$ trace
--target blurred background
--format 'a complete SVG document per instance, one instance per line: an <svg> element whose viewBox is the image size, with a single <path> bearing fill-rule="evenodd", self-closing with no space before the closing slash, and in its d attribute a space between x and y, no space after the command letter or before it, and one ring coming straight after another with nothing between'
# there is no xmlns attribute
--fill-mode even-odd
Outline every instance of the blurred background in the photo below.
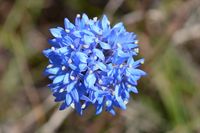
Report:
<svg viewBox="0 0 200 133"><path fill-rule="evenodd" d="M200 0L0 0L0 106L0 133L93 133L200 133L200 47ZM42 50L48 47L47 39L51 37L48 29L52 27L63 26L63 21L65 17L69 18L73 23L77 13L81 14L84 13L88 14L90 18L99 17L103 14L107 14L112 24L122 21L125 25L128 31L134 32L139 36L140 56L139 58L144 57L146 61L142 67L149 75L141 79L138 86L139 94L133 94L126 111L118 111L118 115L112 116L105 112L98 116L95 116L94 108L89 108L82 117L78 115L72 110L58 111L58 106L46 85L51 82L42 74L48 60L41 54Z"/></svg>

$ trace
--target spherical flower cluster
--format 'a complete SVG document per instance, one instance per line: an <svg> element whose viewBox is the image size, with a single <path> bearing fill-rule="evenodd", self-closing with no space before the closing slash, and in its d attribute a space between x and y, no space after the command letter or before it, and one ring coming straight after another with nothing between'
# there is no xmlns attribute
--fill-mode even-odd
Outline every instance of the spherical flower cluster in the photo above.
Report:
<svg viewBox="0 0 200 133"><path fill-rule="evenodd" d="M82 17L78 14L75 20L75 24L72 24L66 17L64 20L64 28L60 27L49 29L54 38L49 40L51 48L43 51L44 55L49 59L49 64L45 70L45 74L53 81L49 86L54 96L56 102L62 102L60 110L66 109L67 107L72 106L80 114L90 105L94 105L96 110L96 114L100 114L104 109L114 115L116 106L117 107L125 110L130 97L129 92L138 93L136 86L138 80L147 73L137 68L145 61L143 59L135 60L132 58L137 55L139 51L138 46L138 41L134 33L127 32L122 22L111 27L109 21L105 15L99 21L97 18L89 19L87 15L83 13Z"/></svg>

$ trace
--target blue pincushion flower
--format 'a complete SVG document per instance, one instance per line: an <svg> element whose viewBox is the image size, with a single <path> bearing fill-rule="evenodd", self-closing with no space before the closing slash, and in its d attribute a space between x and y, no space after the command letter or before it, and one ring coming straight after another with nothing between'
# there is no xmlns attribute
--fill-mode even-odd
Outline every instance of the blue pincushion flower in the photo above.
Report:
<svg viewBox="0 0 200 133"><path fill-rule="evenodd" d="M49 64L45 70L45 74L53 81L49 86L54 96L56 102L62 102L60 110L66 109L67 107L72 106L80 114L90 105L94 105L96 110L96 114L100 114L104 109L114 115L116 107L125 110L130 97L129 92L138 93L136 86L139 79L147 73L137 68L144 63L144 59L134 60L134 57L139 53L138 45L138 41L134 33L127 32L122 22L111 27L109 21L105 15L99 21L97 18L89 19L87 15L83 13L82 17L78 14L75 20L75 24L72 24L66 17L64 20L64 28L60 27L49 29L54 38L49 40L51 48L43 51L44 55L49 59Z"/></svg>

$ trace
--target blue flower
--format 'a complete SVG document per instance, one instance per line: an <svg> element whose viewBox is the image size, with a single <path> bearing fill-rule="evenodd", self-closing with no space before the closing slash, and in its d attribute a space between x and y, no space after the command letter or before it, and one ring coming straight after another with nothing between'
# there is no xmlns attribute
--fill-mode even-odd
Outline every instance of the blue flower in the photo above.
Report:
<svg viewBox="0 0 200 133"><path fill-rule="evenodd" d="M87 15L83 13L82 17L78 14L75 20L75 24L72 24L66 17L64 21L64 28L60 27L49 29L54 38L49 40L51 48L43 51L44 55L49 59L49 64L45 70L45 74L53 81L49 86L55 98L55 102L62 102L60 110L66 109L67 107L72 106L80 115L89 105L94 105L96 110L96 114L100 114L104 109L114 115L116 107L125 110L130 97L129 92L138 93L136 86L139 79L147 73L137 68L144 63L144 59L134 60L134 57L139 53L137 36L133 33L127 32L122 22L111 27L109 21L105 15L99 21L97 18L89 19Z"/></svg>

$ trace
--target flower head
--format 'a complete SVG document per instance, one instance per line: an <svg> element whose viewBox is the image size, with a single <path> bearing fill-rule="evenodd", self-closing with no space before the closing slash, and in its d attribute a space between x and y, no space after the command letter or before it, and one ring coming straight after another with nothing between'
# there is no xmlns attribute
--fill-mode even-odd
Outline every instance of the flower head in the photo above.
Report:
<svg viewBox="0 0 200 133"><path fill-rule="evenodd" d="M114 115L115 113L114 107L117 107L125 110L130 97L129 92L138 93L136 86L138 80L147 73L137 68L145 61L142 59L138 60L134 60L134 56L138 55L138 41L134 33L127 32L122 22L111 27L109 21L105 15L99 21L97 18L89 19L87 15L83 13L82 17L78 14L75 20L75 24L72 24L66 17L64 21L64 28L60 27L49 29L54 38L49 40L51 48L43 51L44 55L49 59L49 64L45 70L45 74L53 81L49 86L54 96L56 102L61 102L60 111L70 106L74 107L78 113L82 114L83 110L87 108L90 105L94 105L96 110L96 114L101 113L104 109Z"/></svg>

